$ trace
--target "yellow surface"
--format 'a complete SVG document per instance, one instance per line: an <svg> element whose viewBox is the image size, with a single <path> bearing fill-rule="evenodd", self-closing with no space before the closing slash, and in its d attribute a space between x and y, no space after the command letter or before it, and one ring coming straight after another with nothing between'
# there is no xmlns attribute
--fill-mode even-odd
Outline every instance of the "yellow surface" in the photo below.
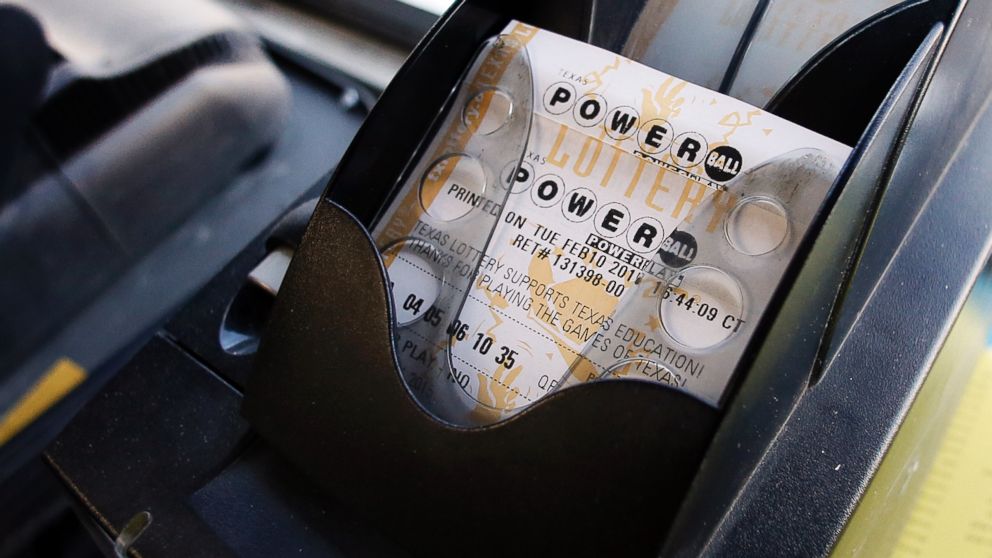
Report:
<svg viewBox="0 0 992 558"><path fill-rule="evenodd" d="M992 349L983 355L945 434L933 466L926 476L909 516L897 540L892 556L901 558L918 557L992 557Z"/></svg>
<svg viewBox="0 0 992 558"><path fill-rule="evenodd" d="M70 392L86 378L86 370L70 359L64 358L57 361L42 377L0 420L0 446L4 445L17 434Z"/></svg>
<svg viewBox="0 0 992 558"><path fill-rule="evenodd" d="M832 557L992 557L992 348L989 330L992 319L989 309L992 288L976 288L955 324L892 443L834 549Z"/></svg>

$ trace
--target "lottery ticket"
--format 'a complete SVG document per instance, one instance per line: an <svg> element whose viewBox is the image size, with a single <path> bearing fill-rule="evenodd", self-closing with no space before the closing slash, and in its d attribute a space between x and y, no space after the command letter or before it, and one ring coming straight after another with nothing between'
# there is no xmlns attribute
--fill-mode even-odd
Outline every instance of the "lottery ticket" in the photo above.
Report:
<svg viewBox="0 0 992 558"><path fill-rule="evenodd" d="M503 50L489 51L462 85L463 106L449 107L453 114L378 221L372 233L382 251L394 298L398 357L405 377L416 398L436 416L457 424L484 424L502 419L571 384L607 378L636 378L664 383L718 406L753 329L815 212L823 200L851 148L732 98L650 68L611 52L519 22L511 22L497 41ZM493 139L510 129L526 138ZM512 69L524 65L530 73L525 81Z"/></svg>

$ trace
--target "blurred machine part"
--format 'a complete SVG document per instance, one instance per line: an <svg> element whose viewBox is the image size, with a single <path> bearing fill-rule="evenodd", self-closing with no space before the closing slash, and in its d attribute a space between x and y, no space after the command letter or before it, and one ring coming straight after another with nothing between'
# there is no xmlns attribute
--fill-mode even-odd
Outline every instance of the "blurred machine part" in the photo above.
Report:
<svg viewBox="0 0 992 558"><path fill-rule="evenodd" d="M85 10L73 9L76 3L54 0L34 0L22 6L39 20L57 61L49 65L45 87L29 125L20 132L24 151L6 185L0 224L1 291L19 296L4 296L0 322L0 336L7 340L0 353L0 370L13 369L40 340L52 333L77 310L234 177L250 159L272 144L283 130L289 108L289 91L284 79L263 53L259 43L235 17L210 3L194 0L165 3L99 2Z"/></svg>
<svg viewBox="0 0 992 558"><path fill-rule="evenodd" d="M18 87L5 91L3 151L0 175L0 359L0 477L4 477L39 449L154 330L180 305L285 212L294 206L330 172L375 97L362 82L316 62L283 56L278 44L264 42L253 26L226 7L211 0L156 2L105 1L84 7L65 0L21 0L0 6L0 26L9 31L0 42L0 63ZM52 407L50 420L33 422Z"/></svg>

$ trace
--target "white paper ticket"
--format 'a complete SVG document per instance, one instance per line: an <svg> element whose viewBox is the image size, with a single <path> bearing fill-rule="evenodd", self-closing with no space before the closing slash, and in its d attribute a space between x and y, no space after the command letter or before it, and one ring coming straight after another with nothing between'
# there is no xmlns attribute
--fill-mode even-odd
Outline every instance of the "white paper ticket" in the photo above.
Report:
<svg viewBox="0 0 992 558"><path fill-rule="evenodd" d="M666 383L716 405L725 390L750 327L761 311L811 214L821 202L850 148L739 101L678 79L596 47L514 21L503 31L529 58L533 81L533 116L523 160L483 160L465 155L476 139L469 133L419 179L408 182L377 223L374 235L382 250L393 290L400 362L412 390L429 410L450 421L469 424L493 422L568 384L608 377L634 377ZM472 133L485 134L499 128L506 115L519 108L497 62L484 73L489 82L475 102L461 108ZM477 235L470 242L453 232L475 220L496 226L491 236ZM458 304L442 300L446 280L467 279ZM446 331L445 343L434 342L438 329Z"/></svg>

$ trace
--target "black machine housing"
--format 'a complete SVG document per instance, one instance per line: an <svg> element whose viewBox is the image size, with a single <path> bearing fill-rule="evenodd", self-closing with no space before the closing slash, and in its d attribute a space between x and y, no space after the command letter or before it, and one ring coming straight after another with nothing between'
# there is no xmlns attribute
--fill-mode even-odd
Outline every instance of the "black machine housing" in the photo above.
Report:
<svg viewBox="0 0 992 558"><path fill-rule="evenodd" d="M988 167L992 120L987 101L992 82L992 6L982 2L909 1L877 15L826 48L775 97L767 110L855 147L754 338L724 409L716 409L658 383L596 382L555 393L505 422L481 428L458 428L439 422L417 404L400 378L392 343L394 322L385 271L367 231L390 199L478 46L513 19L607 47L627 28L622 14L639 12L636 0L616 15L601 2L504 2L468 0L455 5L422 41L368 116L331 178L299 243L256 354L226 355L211 337L268 237L262 237L155 336L49 448L48 460L111 539L136 512L147 511L156 519L131 549L144 555L278 555L297 550L320 554L504 555L509 554L826 555L844 528L990 254L992 197L979 169Z"/></svg>

